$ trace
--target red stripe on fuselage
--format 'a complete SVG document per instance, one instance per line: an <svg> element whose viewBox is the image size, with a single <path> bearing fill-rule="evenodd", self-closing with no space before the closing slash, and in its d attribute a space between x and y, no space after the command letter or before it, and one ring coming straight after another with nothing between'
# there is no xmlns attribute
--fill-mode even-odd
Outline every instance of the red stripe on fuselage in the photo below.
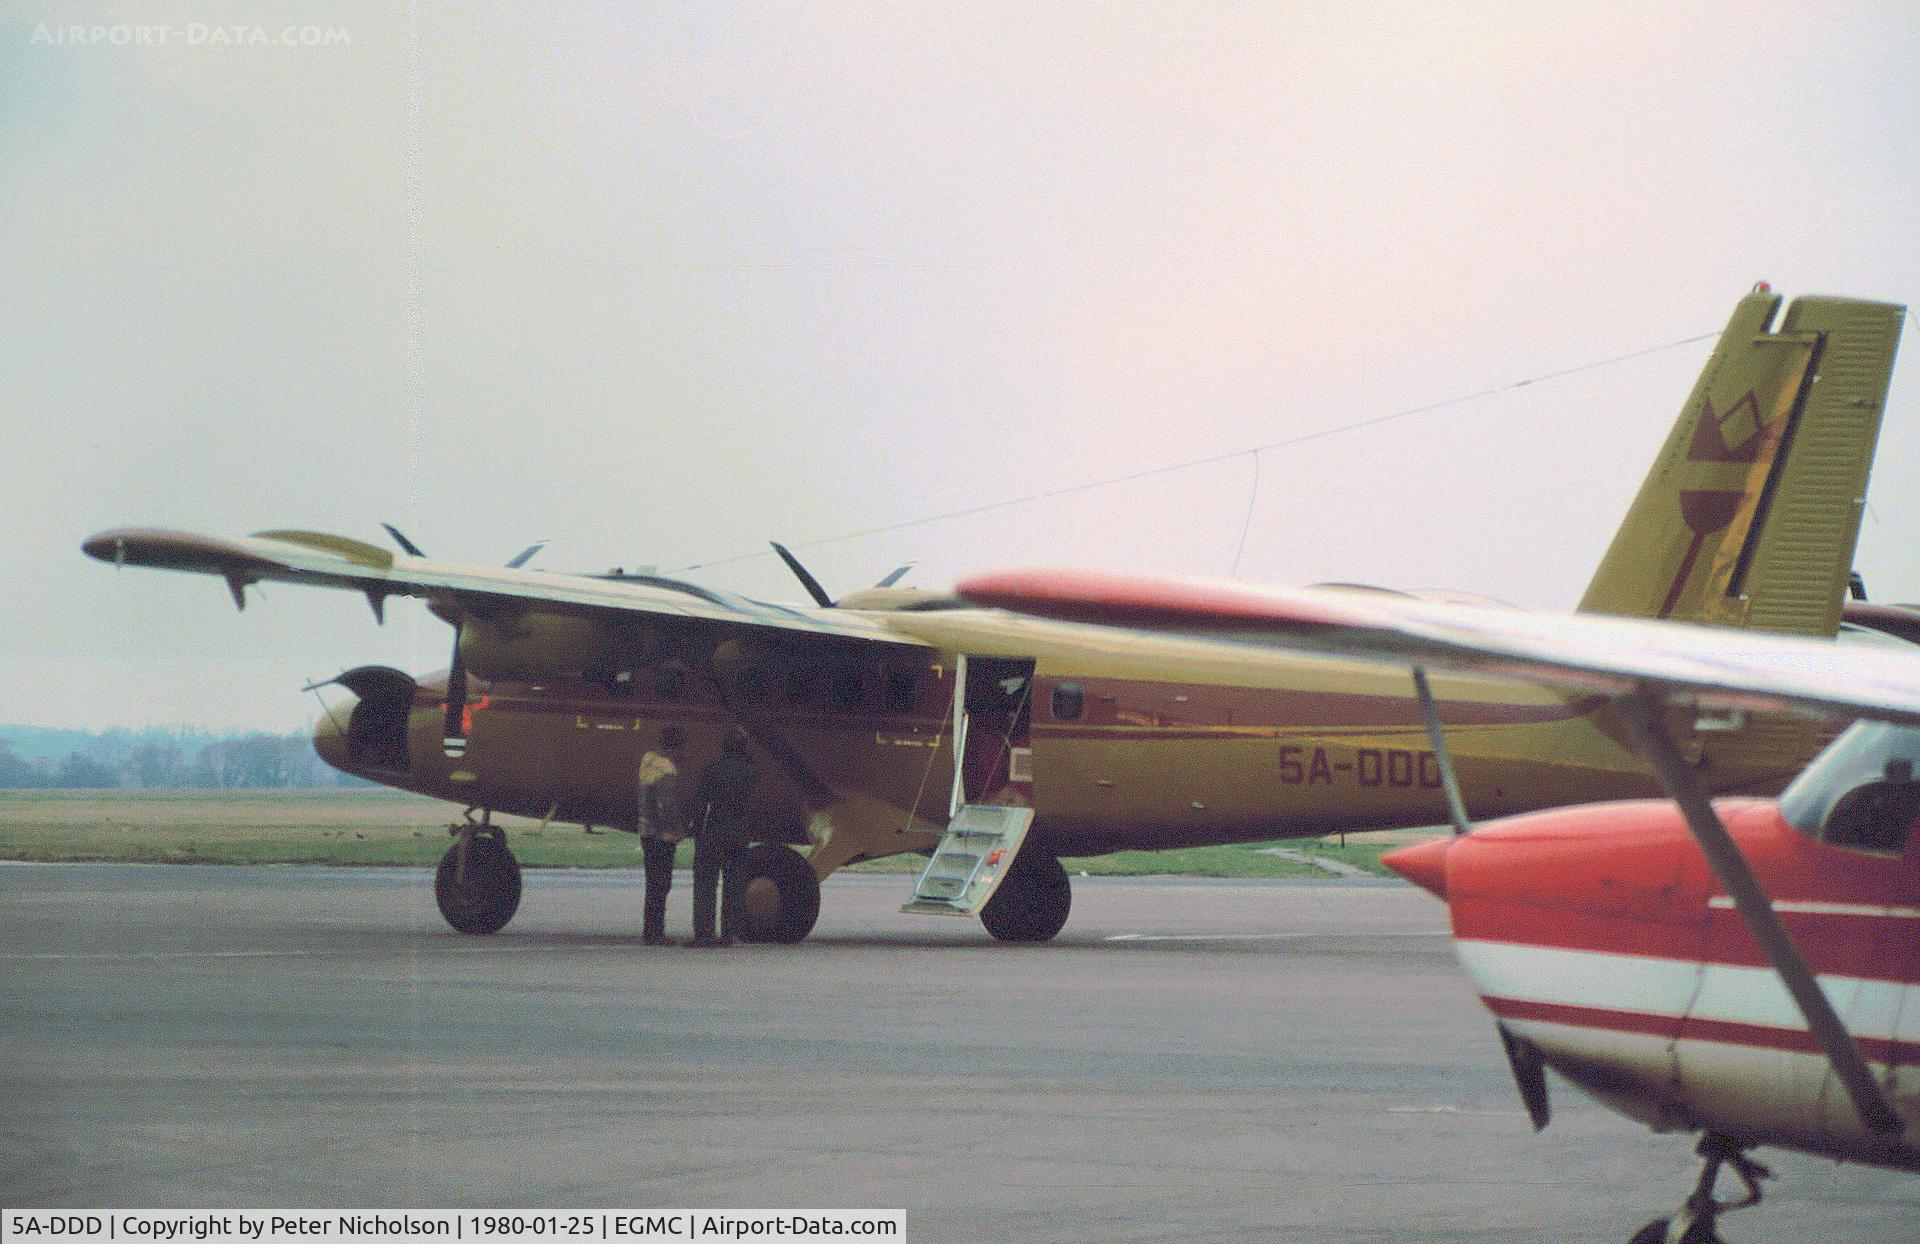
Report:
<svg viewBox="0 0 1920 1244"><path fill-rule="evenodd" d="M1460 939L1740 967L1769 967L1770 962L1734 910L1700 906L1685 920L1642 918L1463 896L1452 901L1454 936ZM1819 914L1785 911L1777 913L1816 973L1919 985L1920 955L1898 952L1920 938L1920 919L1864 914Z"/></svg>
<svg viewBox="0 0 1920 1244"><path fill-rule="evenodd" d="M1665 1040L1684 1039L1816 1055L1824 1053L1810 1031L1727 1021L1680 1017L1643 1012L1540 1002L1482 994L1484 1004L1500 1018L1550 1023L1594 1030L1651 1036ZM1869 1062L1910 1064L1920 1060L1920 1043L1858 1036L1853 1039Z"/></svg>
<svg viewBox="0 0 1920 1244"><path fill-rule="evenodd" d="M1080 675L1060 669L1037 680L1036 728L1078 732L1126 727L1168 727L1218 725L1296 729L1333 728L1425 728L1417 700L1410 694L1389 694L1304 688L1266 688L1148 679ZM1605 696L1593 695L1539 703L1445 699L1437 704L1444 726L1533 725L1570 721L1593 713L1605 703ZM1050 691L1063 681L1080 685L1084 716L1066 721L1051 716Z"/></svg>
<svg viewBox="0 0 1920 1244"><path fill-rule="evenodd" d="M1033 732L1061 738L1213 737L1224 728L1262 737L1316 730L1423 730L1421 714L1413 696L1296 689L1269 689L1155 680L1057 675L1037 679ZM643 694L618 698L577 683L562 683L534 693L523 683L501 680L487 683L487 689L516 712L597 715L617 718L719 706L705 692L663 701ZM1592 714L1606 701L1599 695L1556 702L1442 701L1439 708L1444 724L1452 726L1544 725L1574 720ZM946 698L930 704L924 695L912 710L884 709L870 701L847 707L774 701L758 706L776 718L821 721L859 720L884 729L911 722L945 720ZM1061 682L1074 682L1082 688L1083 716L1061 721L1051 715L1051 690ZM422 707L444 695L443 675L419 681Z"/></svg>

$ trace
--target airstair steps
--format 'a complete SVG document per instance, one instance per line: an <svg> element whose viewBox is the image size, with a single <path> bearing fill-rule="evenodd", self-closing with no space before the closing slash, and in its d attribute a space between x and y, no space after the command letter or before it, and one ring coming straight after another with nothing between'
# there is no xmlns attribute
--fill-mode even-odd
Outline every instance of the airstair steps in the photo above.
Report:
<svg viewBox="0 0 1920 1244"><path fill-rule="evenodd" d="M1034 815L1032 807L967 803L950 822L948 830L917 881L903 912L969 917L977 914L1005 875L1026 836Z"/></svg>

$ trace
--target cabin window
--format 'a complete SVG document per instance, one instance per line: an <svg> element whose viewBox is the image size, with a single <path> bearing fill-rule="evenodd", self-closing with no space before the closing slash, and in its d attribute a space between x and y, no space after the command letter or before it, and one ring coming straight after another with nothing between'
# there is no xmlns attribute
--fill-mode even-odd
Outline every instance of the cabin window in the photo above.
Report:
<svg viewBox="0 0 1920 1244"><path fill-rule="evenodd" d="M831 704L837 709L850 710L857 708L862 703L864 690L863 680L859 671L851 669L841 669L833 673L830 688Z"/></svg>
<svg viewBox="0 0 1920 1244"><path fill-rule="evenodd" d="M1054 720L1071 721L1080 719L1084 710L1084 693L1082 685L1076 682L1062 682L1054 685L1051 695L1051 710Z"/></svg>
<svg viewBox="0 0 1920 1244"><path fill-rule="evenodd" d="M677 662L669 662L658 667L654 675L654 692L659 700L670 701L679 699L685 692L686 672L684 666Z"/></svg>
<svg viewBox="0 0 1920 1244"><path fill-rule="evenodd" d="M820 695L820 669L817 665L803 663L790 666L787 671L786 694L789 704L796 706L818 702Z"/></svg>
<svg viewBox="0 0 1920 1244"><path fill-rule="evenodd" d="M769 695L768 681L764 672L756 666L748 666L740 671L735 680L735 689L740 698L748 703L757 705L765 702Z"/></svg>
<svg viewBox="0 0 1920 1244"><path fill-rule="evenodd" d="M917 705L916 671L911 669L891 669L886 672L885 683L885 702L888 709L897 712L911 712Z"/></svg>

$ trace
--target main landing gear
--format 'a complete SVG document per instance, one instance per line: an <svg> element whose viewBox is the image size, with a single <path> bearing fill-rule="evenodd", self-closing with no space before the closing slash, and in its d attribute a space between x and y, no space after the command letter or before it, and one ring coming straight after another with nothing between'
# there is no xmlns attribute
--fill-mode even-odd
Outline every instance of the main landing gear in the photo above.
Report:
<svg viewBox="0 0 1920 1244"><path fill-rule="evenodd" d="M775 843L763 843L748 849L731 869L728 885L739 889L738 896L728 900L737 904L738 935L748 942L796 943L804 939L816 924L820 905L820 884L807 860L789 847Z"/></svg>
<svg viewBox="0 0 1920 1244"><path fill-rule="evenodd" d="M1017 854L1012 866L980 913L981 922L991 935L1001 941L1037 943L1051 940L1067 922L1071 905L1071 887L1067 873L1056 857L1028 847Z"/></svg>
<svg viewBox="0 0 1920 1244"><path fill-rule="evenodd" d="M491 823L490 812L483 812L477 822L469 809L464 821L448 827L457 840L440 861L435 876L435 895L441 913L451 927L464 934L481 935L495 933L511 920L520 902L522 886L520 865L508 847L503 833Z"/></svg>
<svg viewBox="0 0 1920 1244"><path fill-rule="evenodd" d="M1632 1237L1629 1244L1724 1244L1716 1229L1718 1217L1722 1214L1758 1204L1763 1196L1758 1180L1772 1176L1767 1168L1744 1155L1752 1146L1723 1135L1710 1133L1702 1139L1697 1151L1706 1162L1695 1189L1678 1214L1649 1223ZM1745 1187L1744 1195L1735 1201L1717 1201L1714 1196L1714 1187L1723 1164L1730 1165Z"/></svg>

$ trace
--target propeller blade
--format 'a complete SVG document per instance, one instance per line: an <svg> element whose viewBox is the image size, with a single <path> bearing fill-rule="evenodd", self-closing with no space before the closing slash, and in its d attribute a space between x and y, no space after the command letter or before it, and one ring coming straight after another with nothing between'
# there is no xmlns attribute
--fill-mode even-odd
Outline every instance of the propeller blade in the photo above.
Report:
<svg viewBox="0 0 1920 1244"><path fill-rule="evenodd" d="M834 602L814 577L785 546L777 542L770 542L771 546L798 579L809 594L821 608L834 608Z"/></svg>
<svg viewBox="0 0 1920 1244"><path fill-rule="evenodd" d="M381 523L382 526L405 553L415 557L425 557L424 553L405 535L390 523Z"/></svg>
<svg viewBox="0 0 1920 1244"><path fill-rule="evenodd" d="M880 580L875 586L882 589L892 587L917 565L917 562L911 561L896 568Z"/></svg>
<svg viewBox="0 0 1920 1244"><path fill-rule="evenodd" d="M546 538L533 543L506 563L506 568L515 569L521 568L543 549L549 542Z"/></svg>
<svg viewBox="0 0 1920 1244"><path fill-rule="evenodd" d="M461 624L456 623L452 656L447 679L443 725L443 750L446 755L456 757L464 755L467 743L465 724L467 692L467 677L461 653Z"/></svg>

